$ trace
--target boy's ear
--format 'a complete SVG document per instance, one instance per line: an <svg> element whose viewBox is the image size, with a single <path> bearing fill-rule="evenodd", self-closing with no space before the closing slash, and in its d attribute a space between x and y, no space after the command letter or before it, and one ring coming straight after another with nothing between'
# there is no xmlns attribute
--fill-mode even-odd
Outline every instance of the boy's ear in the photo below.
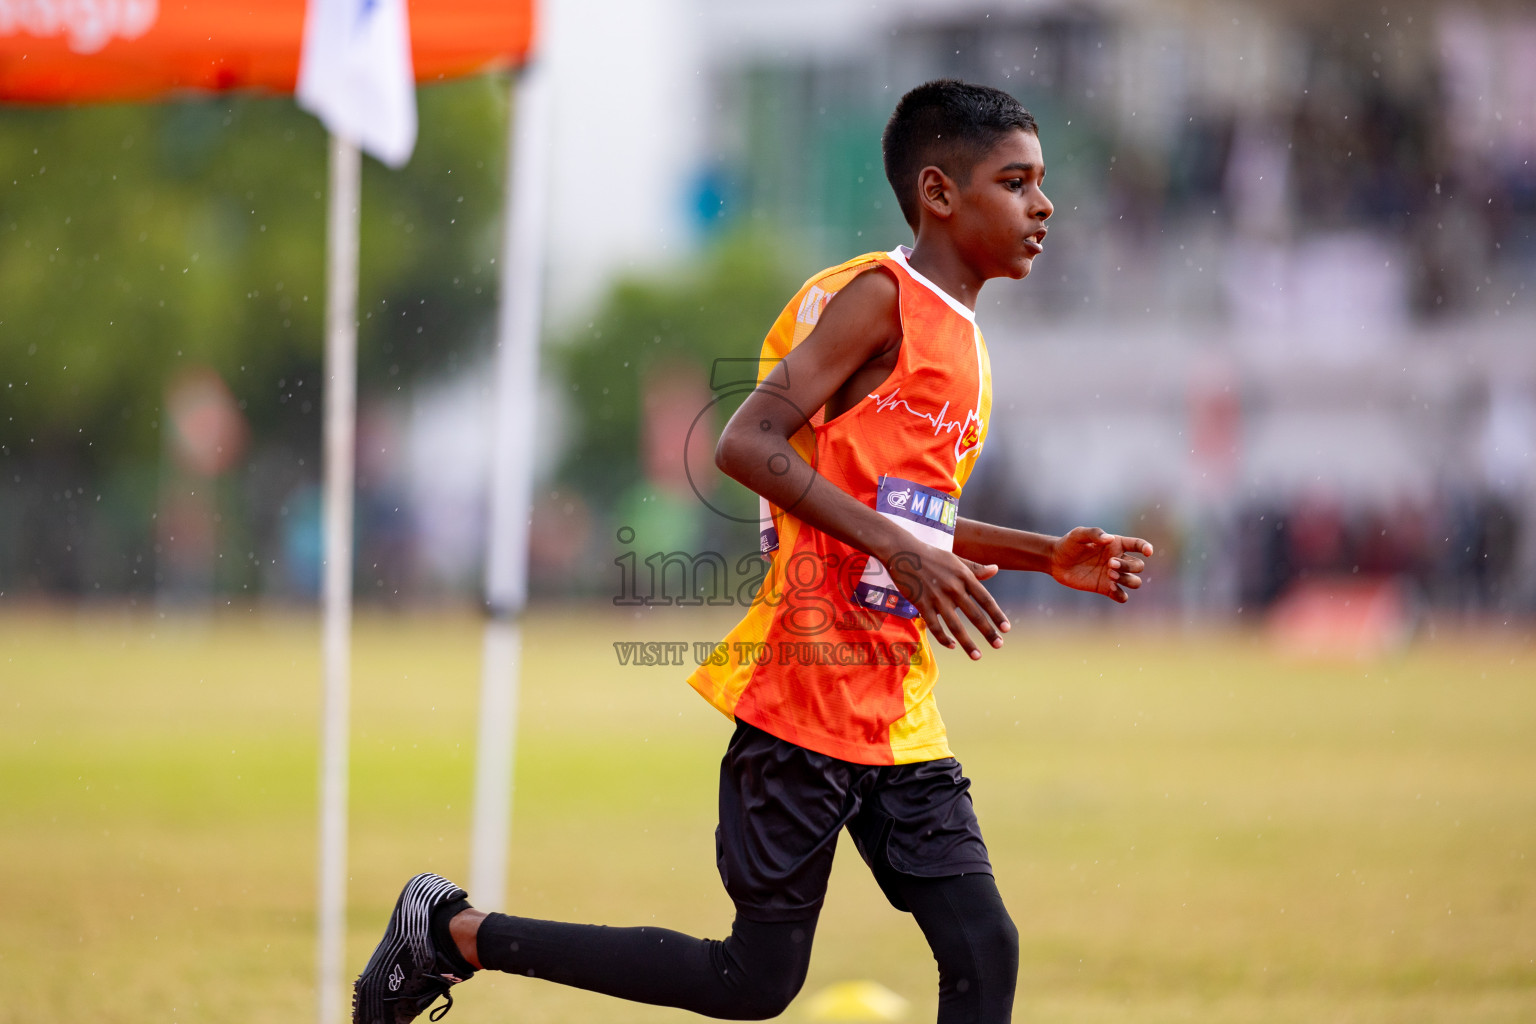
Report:
<svg viewBox="0 0 1536 1024"><path fill-rule="evenodd" d="M921 170L919 176L919 200L922 207L941 220L950 218L954 210L953 205L957 190L955 182L940 168L934 165L928 165Z"/></svg>

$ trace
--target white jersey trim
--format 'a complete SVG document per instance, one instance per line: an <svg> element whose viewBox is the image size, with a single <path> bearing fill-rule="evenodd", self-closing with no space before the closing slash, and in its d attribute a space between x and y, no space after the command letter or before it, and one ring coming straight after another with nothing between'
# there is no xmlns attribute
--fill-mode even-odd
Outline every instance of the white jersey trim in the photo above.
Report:
<svg viewBox="0 0 1536 1024"><path fill-rule="evenodd" d="M903 244L886 254L896 262L919 284L930 290L955 311L974 325L976 313L910 266L909 258L913 250Z"/></svg>
<svg viewBox="0 0 1536 1024"><path fill-rule="evenodd" d="M988 378L987 368L983 359L983 350L984 342L979 328L973 324L973 339L977 363L978 381L978 391L975 408L979 418Z"/></svg>

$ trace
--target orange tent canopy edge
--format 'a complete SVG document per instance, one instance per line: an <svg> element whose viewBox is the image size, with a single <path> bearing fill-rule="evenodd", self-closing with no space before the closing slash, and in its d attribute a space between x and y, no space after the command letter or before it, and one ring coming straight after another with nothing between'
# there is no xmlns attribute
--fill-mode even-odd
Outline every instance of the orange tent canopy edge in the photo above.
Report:
<svg viewBox="0 0 1536 1024"><path fill-rule="evenodd" d="M22 5L0 4L0 101L45 104L151 99L179 91L248 89L291 94L296 84L305 10L304 0L123 0L89 5L65 0L34 0ZM534 30L532 0L408 0L413 61L417 82L432 82L519 63L528 57Z"/></svg>

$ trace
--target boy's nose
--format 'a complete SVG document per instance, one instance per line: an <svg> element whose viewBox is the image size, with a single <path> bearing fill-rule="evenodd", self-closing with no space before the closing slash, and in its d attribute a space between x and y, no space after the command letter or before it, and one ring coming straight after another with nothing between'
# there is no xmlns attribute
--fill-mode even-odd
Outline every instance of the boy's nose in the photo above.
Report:
<svg viewBox="0 0 1536 1024"><path fill-rule="evenodd" d="M1039 201L1032 213L1036 217L1043 223L1054 213L1054 205L1044 193L1040 191L1039 196Z"/></svg>

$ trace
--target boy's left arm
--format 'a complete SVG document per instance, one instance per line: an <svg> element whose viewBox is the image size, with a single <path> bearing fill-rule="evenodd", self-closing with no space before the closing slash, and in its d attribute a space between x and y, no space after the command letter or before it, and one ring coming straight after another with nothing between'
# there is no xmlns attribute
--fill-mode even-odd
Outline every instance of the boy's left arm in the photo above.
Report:
<svg viewBox="0 0 1536 1024"><path fill-rule="evenodd" d="M1122 604L1128 600L1127 590L1140 588L1146 558L1153 555L1153 546L1144 539L1110 534L1098 528L1079 527L1058 538L962 518L957 521L953 544L954 553L963 558L1002 569L1045 572L1067 587L1102 594Z"/></svg>

